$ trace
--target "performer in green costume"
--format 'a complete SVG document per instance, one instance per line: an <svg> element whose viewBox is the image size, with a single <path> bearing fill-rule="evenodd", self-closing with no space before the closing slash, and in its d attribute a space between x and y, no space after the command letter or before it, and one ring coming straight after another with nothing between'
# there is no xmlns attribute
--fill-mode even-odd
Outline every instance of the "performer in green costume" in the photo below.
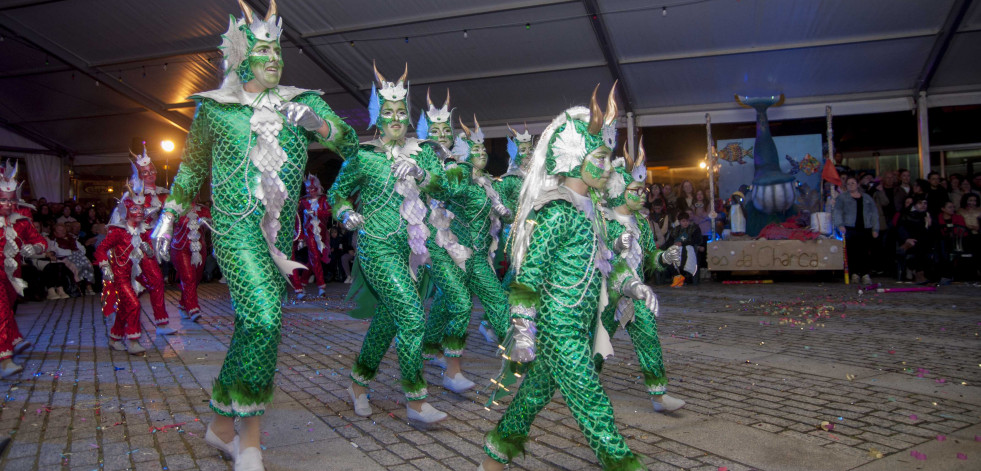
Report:
<svg viewBox="0 0 981 471"><path fill-rule="evenodd" d="M281 324L281 301L286 289L285 277L301 265L287 260L294 234L293 224L310 141L314 139L343 156L353 156L357 149L357 135L320 99L321 92L279 85L283 64L280 42L283 21L277 17L274 0L265 18L258 17L240 0L244 18L236 20L233 16L222 43L225 75L221 88L191 96L199 103L185 146L185 153L153 236L158 255L167 258L175 220L190 207L202 184L212 178L214 253L227 281L235 312L235 328L221 372L214 383L210 407L219 415L209 426L205 441L235 457L235 469L262 469L258 419L272 399ZM240 437L235 435L234 417L246 417Z"/></svg>
<svg viewBox="0 0 981 471"><path fill-rule="evenodd" d="M363 283L378 302L360 353L351 373L352 384L349 390L357 415L368 416L372 413L367 394L368 384L375 376L382 359L395 337L403 390L408 401L407 414L409 419L429 423L445 420L446 414L437 410L425 401L428 395L427 386L421 374L425 315L417 288L418 270L430 259L427 244L430 232L426 224L427 208L420 195L437 195L444 190L444 176L436 144L406 137L409 121L407 71L397 82L389 82L375 69L377 85L373 85L369 107L370 121L380 132L380 138L361 145L359 152L345 161L328 195L335 217L350 230L358 230L357 272L360 279L354 283ZM356 192L360 193L360 210L356 211L352 202Z"/></svg>
<svg viewBox="0 0 981 471"><path fill-rule="evenodd" d="M655 271L663 270L668 264L680 262L680 248L672 245L666 252L657 248L653 231L647 218L637 215L643 208L645 201L646 159L641 138L637 160L632 159L625 150L625 157L614 160L613 165L614 171L607 185L607 204L601 209L607 225L607 242L618 254L611 281L614 286L626 286L644 282L645 267ZM654 410L660 412L677 410L685 405L685 401L666 395L668 379L664 370L662 352L657 330L658 306L650 309L643 302L627 297L619 297L613 294L602 318L603 323L610 336L614 335L618 327L625 326L635 347L648 392L651 394ZM602 359L596 359L598 370L602 368Z"/></svg>
<svg viewBox="0 0 981 471"><path fill-rule="evenodd" d="M534 137L529 133L526 125L523 133L519 133L508 124L509 133L507 149L510 157L508 169L505 174L501 175L493 184L504 204L512 214L516 213L520 190L531 159L526 158L532 151L534 147ZM501 239L506 242L499 244L496 260L504 260L510 256L511 234L511 224L506 224L503 229ZM490 327L486 321L482 321L479 330L488 342L495 344L499 343L499 338ZM509 267L500 283L506 294L510 292L510 285L514 279L514 270ZM495 263L495 268L499 265Z"/></svg>
<svg viewBox="0 0 981 471"><path fill-rule="evenodd" d="M579 107L569 109L554 120L543 133L521 191L512 258L517 275L510 294L512 325L505 342L505 353L514 361L531 364L517 393L498 424L484 439L487 456L480 469L499 470L523 449L533 420L558 389L603 467L607 469L644 469L643 464L629 449L616 427L611 404L600 383L593 359L593 354L612 355L609 338L598 319L606 304L606 275L610 273L612 254L604 242L604 229L595 204L610 175L610 156L616 143L615 121L617 110L612 89L605 115L597 103L595 90L590 109ZM639 288L629 295L654 303L653 290Z"/></svg>
<svg viewBox="0 0 981 471"><path fill-rule="evenodd" d="M507 328L508 309L507 298L493 269L491 258L496 250L502 217L510 217L511 213L503 204L484 169L488 159L483 133L475 117L475 128L473 132L460 121L464 132L458 135L453 146L454 155L459 163L447 167L446 176L454 190L445 201L446 209L454 215L450 222L450 229L461 245L471 250L471 255L456 266L449 267L434 265L434 273L447 268L451 276L433 275L438 289L426 327L427 348L431 354L441 346L445 356L447 368L443 385L458 393L472 388L474 384L463 376L460 366L460 360L465 344L472 307L472 296L476 295L483 305L486 317L502 336Z"/></svg>

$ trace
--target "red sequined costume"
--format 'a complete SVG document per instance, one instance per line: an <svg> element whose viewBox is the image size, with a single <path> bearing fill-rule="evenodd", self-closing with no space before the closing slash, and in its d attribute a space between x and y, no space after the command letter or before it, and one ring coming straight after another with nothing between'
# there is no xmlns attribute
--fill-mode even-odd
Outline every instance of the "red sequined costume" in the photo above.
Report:
<svg viewBox="0 0 981 471"><path fill-rule="evenodd" d="M200 314L197 291L197 287L202 277L204 269L204 261L207 255L207 245L204 237L205 223L210 224L211 214L209 208L199 204L194 204L187 213L181 216L176 225L171 243L171 260L179 276L181 287L181 298L179 302L179 310L193 321L197 321Z"/></svg>
<svg viewBox="0 0 981 471"><path fill-rule="evenodd" d="M299 203L299 210L302 226L302 238L308 249L308 268L314 275L321 296L326 286L323 270L323 264L330 262L330 238L327 225L332 216L331 209L323 192L319 179L313 175L308 175L305 183L307 190L307 194Z"/></svg>
<svg viewBox="0 0 981 471"><path fill-rule="evenodd" d="M109 332L110 340L117 341L125 338L132 340L139 339L141 335L140 318L140 305L137 294L145 288L142 282L146 277L141 268L144 260L153 258L152 246L149 233L143 224L145 199L140 185L136 190L128 192L124 197L122 203L126 209L126 219L121 223L111 223L108 227L107 237L96 247L95 258L103 272L104 284L102 295L104 315L109 316L115 313L115 320Z"/></svg>
<svg viewBox="0 0 981 471"><path fill-rule="evenodd" d="M46 248L46 239L36 231L30 219L16 212L0 210L0 226L3 230L3 237L0 237L0 248L3 254L4 268L0 273L0 322L0 361L12 358L15 346L22 343L24 339L15 321L13 308L18 295L22 295L26 284L20 277L22 257L44 252ZM0 199L10 199L15 202L3 188L8 179L0 183Z"/></svg>

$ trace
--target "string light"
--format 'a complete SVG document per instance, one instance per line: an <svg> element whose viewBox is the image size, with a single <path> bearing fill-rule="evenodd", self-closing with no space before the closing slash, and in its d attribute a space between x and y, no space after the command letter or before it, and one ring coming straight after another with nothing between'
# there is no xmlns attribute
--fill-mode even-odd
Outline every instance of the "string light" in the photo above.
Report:
<svg viewBox="0 0 981 471"><path fill-rule="evenodd" d="M465 30L467 29L463 30L463 35L464 39L470 38L467 30Z"/></svg>
<svg viewBox="0 0 981 471"><path fill-rule="evenodd" d="M530 30L531 26L530 22L525 24L525 29L528 30Z"/></svg>
<svg viewBox="0 0 981 471"><path fill-rule="evenodd" d="M407 35L404 39L405 43L409 43L409 38Z"/></svg>
<svg viewBox="0 0 981 471"><path fill-rule="evenodd" d="M353 40L349 42L349 45L352 47L356 46L355 45L355 43Z"/></svg>
<svg viewBox="0 0 981 471"><path fill-rule="evenodd" d="M667 11L666 7L662 7L662 13L661 11L662 17L666 17L667 15Z"/></svg>
<svg viewBox="0 0 981 471"><path fill-rule="evenodd" d="M303 49L301 46L298 50L299 54L302 55L303 53Z"/></svg>
<svg viewBox="0 0 981 471"><path fill-rule="evenodd" d="M163 70L166 71L167 71L168 67L168 63L164 63L163 66Z"/></svg>

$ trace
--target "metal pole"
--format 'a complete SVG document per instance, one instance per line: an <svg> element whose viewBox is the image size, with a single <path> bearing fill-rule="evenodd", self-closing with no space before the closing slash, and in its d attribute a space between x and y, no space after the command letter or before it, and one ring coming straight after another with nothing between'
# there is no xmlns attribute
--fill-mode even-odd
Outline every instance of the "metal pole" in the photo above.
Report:
<svg viewBox="0 0 981 471"><path fill-rule="evenodd" d="M715 148L712 137L711 128L711 118L709 113L705 113L707 137L707 153L706 162L708 170L710 189L709 209L710 227L709 240L715 240L716 224L717 214L715 210L715 195L714 178L715 154Z"/></svg>
<svg viewBox="0 0 981 471"><path fill-rule="evenodd" d="M826 106L826 136L828 144L828 159L830 159L833 166L836 162L834 160L834 145L833 138L832 115L832 107L829 105ZM821 189L822 209L828 212L828 208L824 208L826 199L828 196L824 190L825 186L823 176L822 177L820 187ZM825 165L827 165L827 161L826 159Z"/></svg>
<svg viewBox="0 0 981 471"><path fill-rule="evenodd" d="M638 155L637 150L635 146L635 116L633 112L626 112L627 122L627 149L629 154L633 156Z"/></svg>
<svg viewBox="0 0 981 471"><path fill-rule="evenodd" d="M927 95L925 91L920 91L917 102L918 108L918 146L920 173L919 177L922 178L930 172L930 149Z"/></svg>

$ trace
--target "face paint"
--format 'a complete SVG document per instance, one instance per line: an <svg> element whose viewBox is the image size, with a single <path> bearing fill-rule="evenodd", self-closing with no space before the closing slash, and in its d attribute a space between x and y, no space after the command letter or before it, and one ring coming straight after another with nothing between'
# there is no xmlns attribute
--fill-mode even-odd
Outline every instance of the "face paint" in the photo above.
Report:
<svg viewBox="0 0 981 471"><path fill-rule="evenodd" d="M405 137L409 122L405 101L387 101L382 105L377 123L376 124L381 131L383 141L387 142L392 141L401 141Z"/></svg>
<svg viewBox="0 0 981 471"><path fill-rule="evenodd" d="M140 178L144 183L145 185L149 185L155 187L156 178L157 174L155 168L151 167L147 167L140 169L139 174Z"/></svg>
<svg viewBox="0 0 981 471"><path fill-rule="evenodd" d="M452 129L448 123L434 123L430 125L429 132L429 138L448 148L452 147L453 143Z"/></svg>
<svg viewBox="0 0 981 471"><path fill-rule="evenodd" d="M523 156L528 156L532 150L533 146L531 142L519 142L517 146L518 150L518 155Z"/></svg>
<svg viewBox="0 0 981 471"><path fill-rule="evenodd" d="M582 180L589 186L595 189L601 190L605 187L610 175L612 168L610 158L612 151L608 148L604 146L600 146L588 155L583 161L581 169Z"/></svg>
<svg viewBox="0 0 981 471"><path fill-rule="evenodd" d="M249 54L248 59L249 67L255 79L255 81L265 89L275 88L279 84L284 66L281 48L278 42L268 41L257 41L255 45Z"/></svg>
<svg viewBox="0 0 981 471"><path fill-rule="evenodd" d="M311 197L316 197L320 195L320 191L318 187L313 185L311 185L307 187L307 195Z"/></svg>
<svg viewBox="0 0 981 471"><path fill-rule="evenodd" d="M0 216L9 217L12 213L14 207L16 203L16 195L12 193L0 192Z"/></svg>
<svg viewBox="0 0 981 471"><path fill-rule="evenodd" d="M488 160L487 150L483 144L476 144L471 147L468 161L477 169L481 170L485 168Z"/></svg>
<svg viewBox="0 0 981 471"><path fill-rule="evenodd" d="M129 209L127 213L127 221L131 227L135 227L143 223L144 219L144 212L142 207L135 205Z"/></svg>
<svg viewBox="0 0 981 471"><path fill-rule="evenodd" d="M643 207L646 197L647 192L642 183L635 182L628 185L624 195L626 207L632 211L638 211Z"/></svg>

